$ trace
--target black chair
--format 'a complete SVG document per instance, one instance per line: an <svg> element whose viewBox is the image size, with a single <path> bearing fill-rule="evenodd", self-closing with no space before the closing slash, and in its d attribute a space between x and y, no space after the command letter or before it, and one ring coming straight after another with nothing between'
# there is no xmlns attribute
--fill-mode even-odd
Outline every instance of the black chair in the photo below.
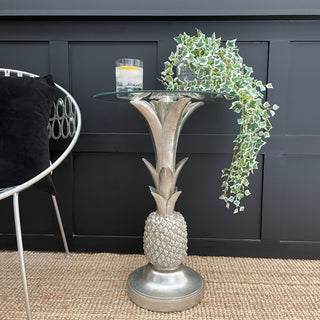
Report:
<svg viewBox="0 0 320 320"><path fill-rule="evenodd" d="M2 132L2 136L7 135L11 128L15 128L14 120L16 121L15 115L25 112L28 117L31 116L30 110L35 107L39 110L47 112L49 107L52 108L48 115L48 119L46 121L43 115L33 122L37 124L46 122L46 128L37 129L30 133L29 126L33 125L32 120L27 126L25 132L22 132L21 137L17 136L21 127L18 123L19 129L12 129L12 140L8 146L14 154L15 141L20 142L21 153L11 161L11 158L4 159L3 152L1 155L1 148L3 142L0 135L0 163L7 165L10 169L0 171L0 200L13 196L14 217L17 243L21 269L27 316L28 320L32 320L27 284L23 251L23 245L20 221L19 204L19 193L35 184L41 189L48 191L51 195L57 218L66 254L66 257L71 257L69 251L60 215L59 209L52 182L51 177L52 172L59 166L72 150L76 143L80 133L81 125L81 114L78 104L69 92L57 84L53 83L52 77L40 77L32 73L16 70L0 68L0 126L5 126ZM43 144L45 154L49 157L49 139L69 139L70 142L58 159L51 163L49 158L46 165L42 164L34 164L32 161L32 154L28 156L27 160L22 165L29 162L31 170L36 169L35 173L30 172L27 168L28 173L27 177L19 179L18 172L23 172L24 168L14 169L15 161L19 161L23 156L23 148L26 148L26 152L37 152L32 150L35 143L39 149ZM8 185L8 177L12 171L15 175L14 185ZM1 117L5 111L8 119L2 121ZM17 101L17 95L21 94L21 99ZM7 109L3 111L4 108L2 104L6 104ZM28 140L36 138L36 143ZM36 136L42 133L46 137ZM7 91L2 87L8 85ZM42 102L47 108L43 108ZM40 156L37 155L36 162ZM7 179L3 182L3 178ZM1 183L5 183L4 187Z"/></svg>

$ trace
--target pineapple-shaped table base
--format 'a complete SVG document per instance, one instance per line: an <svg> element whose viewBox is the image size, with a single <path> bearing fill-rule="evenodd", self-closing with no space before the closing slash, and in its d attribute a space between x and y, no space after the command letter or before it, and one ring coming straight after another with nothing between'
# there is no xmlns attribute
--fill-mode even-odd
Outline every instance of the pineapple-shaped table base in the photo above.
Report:
<svg viewBox="0 0 320 320"><path fill-rule="evenodd" d="M182 264L175 271L162 271L158 270L150 263L137 269L130 275L127 283L128 289L128 295L133 302L142 307L149 310L161 312L170 312L186 310L198 304L204 296L204 280L199 274L192 269Z"/></svg>
<svg viewBox="0 0 320 320"><path fill-rule="evenodd" d="M156 202L157 210L149 215L146 221L144 236L144 251L148 264L135 270L129 277L127 284L129 298L138 305L149 310L163 312L181 311L192 307L200 302L204 293L204 280L198 273L183 264L187 254L187 225L182 215L174 210L175 204L181 192L176 189L176 182L179 174L187 158L176 164L176 152L179 135L183 125L192 112L202 105L202 101L192 102L190 98L180 97L170 94L160 94L151 101L136 99L131 101L132 105L138 109L147 121L149 125L155 149L156 163L155 167L145 159L143 160L151 174L155 187L150 187L151 193Z"/></svg>

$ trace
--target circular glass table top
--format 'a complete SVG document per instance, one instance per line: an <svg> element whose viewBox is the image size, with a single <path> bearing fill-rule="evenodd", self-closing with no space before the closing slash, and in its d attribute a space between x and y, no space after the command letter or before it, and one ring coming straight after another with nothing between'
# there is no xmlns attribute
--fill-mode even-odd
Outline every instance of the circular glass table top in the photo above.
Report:
<svg viewBox="0 0 320 320"><path fill-rule="evenodd" d="M172 101L176 101L183 98L190 98L195 101L213 101L218 98L234 99L235 96L228 95L225 93L212 92L194 91L167 90L166 90L140 90L136 91L105 92L96 94L92 97L99 99L107 101L120 102L125 99L130 101L137 100L144 100L151 101L149 100Z"/></svg>

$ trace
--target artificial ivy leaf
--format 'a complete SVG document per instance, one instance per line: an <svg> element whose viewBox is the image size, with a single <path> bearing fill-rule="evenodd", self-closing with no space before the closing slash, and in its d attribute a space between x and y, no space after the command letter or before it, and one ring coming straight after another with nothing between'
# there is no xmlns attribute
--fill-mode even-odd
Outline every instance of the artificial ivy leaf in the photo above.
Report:
<svg viewBox="0 0 320 320"><path fill-rule="evenodd" d="M248 74L251 74L253 72L253 68L251 67L245 66L245 68Z"/></svg>
<svg viewBox="0 0 320 320"><path fill-rule="evenodd" d="M205 37L205 34L203 33L202 32L200 29L196 28L197 34L198 37L201 38Z"/></svg>
<svg viewBox="0 0 320 320"><path fill-rule="evenodd" d="M241 103L237 101L235 102L233 102L230 108L231 109L233 109L236 113L240 113L243 107L242 103Z"/></svg>
<svg viewBox="0 0 320 320"><path fill-rule="evenodd" d="M254 109L256 105L256 102L253 100L251 101L246 105L247 107L247 109Z"/></svg>
<svg viewBox="0 0 320 320"><path fill-rule="evenodd" d="M181 60L179 59L184 59L184 55L185 56L189 54L187 49L186 46L182 45L180 45L177 49L176 55L175 56L175 60L171 60L174 61L176 61L177 59Z"/></svg>
<svg viewBox="0 0 320 320"><path fill-rule="evenodd" d="M226 54L226 58L230 59L231 61L233 57L233 56L232 52L228 51Z"/></svg>
<svg viewBox="0 0 320 320"><path fill-rule="evenodd" d="M195 47L199 49L203 47L204 46L204 42L203 39L201 39L195 43Z"/></svg>
<svg viewBox="0 0 320 320"><path fill-rule="evenodd" d="M177 74L181 74L180 73L185 71L187 70L187 66L186 64L182 62L183 63L179 63L177 66Z"/></svg>
<svg viewBox="0 0 320 320"><path fill-rule="evenodd" d="M184 43L183 42L183 35L181 34L179 35L178 36L173 38L178 44Z"/></svg>
<svg viewBox="0 0 320 320"><path fill-rule="evenodd" d="M230 173L230 169L225 169L227 168L223 169L222 170L222 174L225 175L229 175Z"/></svg>
<svg viewBox="0 0 320 320"><path fill-rule="evenodd" d="M232 39L234 40L227 40L226 45L226 47L230 47L231 48L235 47L236 39Z"/></svg>
<svg viewBox="0 0 320 320"><path fill-rule="evenodd" d="M225 181L224 180L221 186L223 187L227 187L228 185L229 184Z"/></svg>
<svg viewBox="0 0 320 320"><path fill-rule="evenodd" d="M266 119L270 117L267 111L265 109L262 114L262 116L265 120Z"/></svg>
<svg viewBox="0 0 320 320"><path fill-rule="evenodd" d="M208 62L208 58L206 57L199 57L198 60L199 64L202 65L206 65Z"/></svg>
<svg viewBox="0 0 320 320"><path fill-rule="evenodd" d="M174 84L173 83L170 83L167 85L167 89L170 90L174 90Z"/></svg>
<svg viewBox="0 0 320 320"><path fill-rule="evenodd" d="M240 201L244 196L244 194L242 193L238 193L237 195L237 199Z"/></svg>
<svg viewBox="0 0 320 320"><path fill-rule="evenodd" d="M237 119L238 124L241 125L243 124L244 120L242 118L238 118L240 119Z"/></svg>
<svg viewBox="0 0 320 320"><path fill-rule="evenodd" d="M193 62L195 58L194 54L193 54L189 52L184 58L184 61L185 59L188 63L192 63Z"/></svg>

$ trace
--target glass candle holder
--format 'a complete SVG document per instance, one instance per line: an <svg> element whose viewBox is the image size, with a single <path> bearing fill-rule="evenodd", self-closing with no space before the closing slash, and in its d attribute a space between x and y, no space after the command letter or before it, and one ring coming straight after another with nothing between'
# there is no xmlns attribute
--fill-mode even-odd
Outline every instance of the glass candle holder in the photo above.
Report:
<svg viewBox="0 0 320 320"><path fill-rule="evenodd" d="M116 77L116 92L122 91L124 92L142 90L143 88L143 61L138 59L128 58L122 58L116 60L116 65L115 69ZM118 97L124 97L125 95L118 94Z"/></svg>

